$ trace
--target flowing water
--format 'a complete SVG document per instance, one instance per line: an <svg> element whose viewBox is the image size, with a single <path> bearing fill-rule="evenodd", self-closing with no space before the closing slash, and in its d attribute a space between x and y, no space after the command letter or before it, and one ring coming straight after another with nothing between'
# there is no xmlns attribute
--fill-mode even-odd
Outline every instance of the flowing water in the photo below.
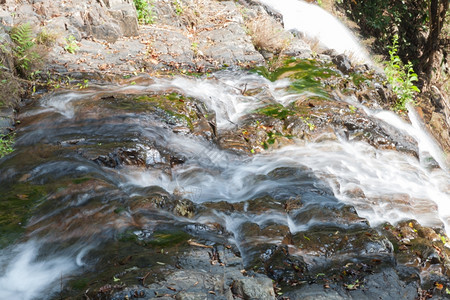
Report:
<svg viewBox="0 0 450 300"><path fill-rule="evenodd" d="M223 236L240 247L245 238L241 236L240 226L247 221L263 224L280 224L288 227L292 234L319 226L333 226L339 228L365 226L358 222L351 222L344 218L325 216L306 210L308 216L300 217L287 213L282 209L270 209L270 213L249 208L254 200L266 196L276 203L282 199L301 197L305 207L342 207L343 203L354 206L359 216L367 219L371 226L408 219L417 219L423 225L448 227L450 198L449 173L443 168L431 168L415 157L396 151L379 150L363 142L335 141L299 143L250 156L221 149L205 139L177 132L160 117L147 110L137 111L126 103L114 103L113 95L135 95L168 92L197 98L216 114L218 132L234 126L239 118L266 104L257 96L244 96L238 91L243 85L263 87L282 103L292 95L286 89L286 80L273 83L258 75L241 72L229 72L223 71L209 78L183 78L144 80L133 86L101 86L80 91L60 91L43 96L35 105L25 110L21 115L22 123L17 132L16 152L0 161L2 188L2 195L7 195L8 201L15 197L19 203L15 210L29 217L24 234L19 222L25 222L20 215L2 220L3 225L14 237L21 236L14 244L3 249L1 253L2 274L0 284L2 298L13 297L33 299L42 293L57 291L62 277L84 271L84 255L128 228L135 228L139 235L156 229L158 223L203 224L220 223L229 234ZM213 203L244 203L244 210L237 212L210 210L189 219L165 212L138 213L131 208L137 197L148 194L149 188L160 187L170 193L179 193L196 204ZM86 153L95 152L102 153L104 145L112 146L137 145L146 153L146 165L150 166L164 159L161 148L167 149L174 156L184 158L184 163L173 167L169 173L158 167L143 168L134 166L111 168L96 164ZM417 136L425 134L386 112L377 112L374 116L390 120L395 126L406 127ZM354 197L346 192L357 189L362 191L366 197ZM117 214L117 209L122 207L126 213Z"/></svg>
<svg viewBox="0 0 450 300"><path fill-rule="evenodd" d="M36 102L21 112L14 153L0 160L0 191L2 196L0 268L0 299L58 298L58 294L69 281L92 271L102 269L102 264L110 259L109 251L128 251L136 256L141 249L132 245L123 250L115 243L127 237L153 241L169 232L218 241L235 245L246 261L251 261L252 253L258 243L279 244L285 235L279 233L252 235L244 229L250 222L264 228L281 225L293 235L325 228L346 231L413 219L425 226L443 228L450 234L450 176L441 151L422 129L419 120L412 114L412 125L391 113L366 107L349 97L344 100L360 109L369 117L389 124L416 142L419 148L418 157L404 152L376 148L364 142L342 138L310 142L294 138L289 145L265 151L240 152L224 149L210 136L196 133L193 121L202 112L206 120L214 116L217 135L239 129L243 119L272 101L287 106L299 95L289 89L290 79L270 81L258 74L235 70L219 72L199 78L178 77L154 79L136 78L133 84L99 84L80 90L61 90L45 94ZM163 200L170 198L179 201L168 209L148 202L150 198ZM356 254L363 256L375 251L387 251L384 244L372 242L370 250ZM169 104L175 108L181 105L191 120L167 109ZM286 208L287 201L300 199L302 204L293 210ZM298 247L306 262L318 261ZM190 200L195 208L178 206L184 199ZM223 228L209 235L205 229L212 226ZM289 16L285 15L286 26L290 26Z"/></svg>
<svg viewBox="0 0 450 300"><path fill-rule="evenodd" d="M283 16L284 26L286 30L296 30L304 34L311 39L318 40L324 46L330 49L334 49L340 53L346 53L355 59L365 63L372 63L366 50L362 47L349 29L347 28L332 15L318 6L301 0L285 0L281 1L271 0L261 0L261 2L280 12Z"/></svg>

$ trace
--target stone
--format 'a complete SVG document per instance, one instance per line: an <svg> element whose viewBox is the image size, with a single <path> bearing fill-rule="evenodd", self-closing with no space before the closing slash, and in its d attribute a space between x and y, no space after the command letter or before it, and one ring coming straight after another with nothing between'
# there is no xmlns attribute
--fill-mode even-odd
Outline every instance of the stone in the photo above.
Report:
<svg viewBox="0 0 450 300"><path fill-rule="evenodd" d="M245 278L239 279L233 282L232 286L232 290L233 294L243 299L248 300L268 300L275 299L275 294L274 292L272 280L266 277L257 277L255 278Z"/></svg>
<svg viewBox="0 0 450 300"><path fill-rule="evenodd" d="M290 44L284 52L285 55L290 56L294 56L300 58L307 58L311 57L312 53L311 48L308 44L301 39L297 37L294 36L291 40Z"/></svg>
<svg viewBox="0 0 450 300"><path fill-rule="evenodd" d="M337 55L332 58L332 62L336 64L337 67L342 73L347 74L351 71L352 67L351 63L349 59L346 55L342 54L338 54L340 55Z"/></svg>
<svg viewBox="0 0 450 300"><path fill-rule="evenodd" d="M285 293L283 296L291 300L341 300L348 299L345 294L343 295L336 291L332 289L326 289L322 286L317 284L310 284L312 285L307 284L300 287L299 289Z"/></svg>
<svg viewBox="0 0 450 300"><path fill-rule="evenodd" d="M117 40L120 36L120 29L118 25L109 23L111 24L105 23L107 24L103 24L96 26L94 26L90 28L90 31L95 38L102 39L108 42L113 43L117 41ZM89 28L90 27L85 27L85 28Z"/></svg>
<svg viewBox="0 0 450 300"><path fill-rule="evenodd" d="M0 70L5 68L11 72L13 73L14 71L14 61L12 55L11 56L12 51L11 47L12 41L8 33L6 33L5 29L1 24L0 26L0 45L2 45L2 47L0 47Z"/></svg>
<svg viewBox="0 0 450 300"><path fill-rule="evenodd" d="M126 36L133 36L138 35L138 25L136 12L134 8L130 6L122 5L123 6L111 8L108 13L116 20L120 28L123 35Z"/></svg>
<svg viewBox="0 0 450 300"><path fill-rule="evenodd" d="M208 296L203 292L187 292L183 291L179 293L178 293L175 298L177 300L207 300L208 298Z"/></svg>

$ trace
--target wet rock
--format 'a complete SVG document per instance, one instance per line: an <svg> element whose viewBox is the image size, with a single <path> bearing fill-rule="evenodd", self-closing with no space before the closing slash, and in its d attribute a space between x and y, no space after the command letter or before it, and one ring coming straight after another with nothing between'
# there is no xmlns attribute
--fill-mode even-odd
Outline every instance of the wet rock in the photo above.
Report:
<svg viewBox="0 0 450 300"><path fill-rule="evenodd" d="M381 272L371 275L366 276L363 280L364 284L360 285L356 284L356 289L347 290L340 286L331 285L327 288L324 288L323 285L313 284L306 284L294 291L289 291L282 295L293 300L306 299L310 300L321 299L336 299L334 300L348 299L415 299L418 291L418 287L416 282L406 282L401 280L395 270L391 269L386 269Z"/></svg>
<svg viewBox="0 0 450 300"><path fill-rule="evenodd" d="M132 286L124 288L123 291L117 292L113 295L112 299L124 299L122 297L135 291L143 291L146 298L153 296L158 299L161 297L169 297L177 299L233 299L234 292L239 293L246 299L275 299L272 281L268 278L262 275L258 275L254 277L247 277L241 272L242 268L241 259L236 257L230 250L224 247L220 246L215 250L194 245L194 246L183 253L183 258L179 260L178 269L169 269L164 271L165 275L163 280L149 284L145 287L139 286ZM216 253L211 256L211 252Z"/></svg>
<svg viewBox="0 0 450 300"><path fill-rule="evenodd" d="M321 285L315 284L307 284L300 287L300 288L294 291L289 291L283 294L283 296L291 300L340 300L349 299L349 297L346 293L341 290L337 291L329 288L325 288Z"/></svg>
<svg viewBox="0 0 450 300"><path fill-rule="evenodd" d="M291 198L285 202L284 208L289 214L289 212L297 210L303 207L303 203L301 202L301 198L302 197L298 196L294 198Z"/></svg>
<svg viewBox="0 0 450 300"><path fill-rule="evenodd" d="M388 269L381 272L371 275L365 277L365 281L364 288L353 291L349 293L353 299L376 299L374 298L383 299L413 299L417 296L418 286L417 282L407 282L401 281L397 273L393 269Z"/></svg>
<svg viewBox="0 0 450 300"><path fill-rule="evenodd" d="M261 277L263 278L244 278L237 280L232 283L232 287L231 289L234 295L240 298L245 299L254 300L259 299L264 300L275 299L275 295L273 287L272 279Z"/></svg>
<svg viewBox="0 0 450 300"><path fill-rule="evenodd" d="M298 224L303 224L307 227L311 228L324 226L324 224L329 224L333 223L335 227L348 228L368 228L369 225L366 219L359 217L353 207L349 206L344 207L340 205L326 205L310 203L298 210L290 213L290 217Z"/></svg>
<svg viewBox="0 0 450 300"><path fill-rule="evenodd" d="M287 246L275 246L268 249L263 253L261 254L261 258L264 268L265 273L271 278L279 283L283 284L292 285L296 285L300 282L304 280L308 268L307 264L303 261L302 257L294 256L290 255L289 251Z"/></svg>
<svg viewBox="0 0 450 300"><path fill-rule="evenodd" d="M432 129L437 140L442 144L444 149L450 149L450 131L448 130L447 129L446 116L442 113L437 112L433 112L431 118L430 122L429 120L429 125ZM447 159L447 163L450 163L450 160Z"/></svg>
<svg viewBox="0 0 450 300"><path fill-rule="evenodd" d="M138 214L145 213L146 210L157 209L162 209L170 212L175 215L188 218L192 218L196 211L195 204L191 201L182 197L190 195L184 195L183 191L175 191L173 195L158 186L153 186L142 189L136 189L134 193L141 195L130 200L130 209L133 213Z"/></svg>
<svg viewBox="0 0 450 300"><path fill-rule="evenodd" d="M448 279L449 273L446 268L450 264L449 255L450 253L444 242L448 241L445 235L438 235L433 229L422 226L415 221L411 220L412 221L402 222L396 226L388 225L383 226L383 232L393 244L395 256L399 264L414 267L417 273L421 274L421 286L427 288L432 287L435 282L440 282L445 284L449 283Z"/></svg>
<svg viewBox="0 0 450 300"><path fill-rule="evenodd" d="M100 165L112 168L116 168L125 165L150 168L149 167L164 169L165 170L170 169L169 162L171 156L166 153L162 153L155 148L142 145L136 145L138 146L127 148L118 148L105 155L99 155L97 156L93 153L94 149L90 151L82 150L82 155L90 159Z"/></svg>

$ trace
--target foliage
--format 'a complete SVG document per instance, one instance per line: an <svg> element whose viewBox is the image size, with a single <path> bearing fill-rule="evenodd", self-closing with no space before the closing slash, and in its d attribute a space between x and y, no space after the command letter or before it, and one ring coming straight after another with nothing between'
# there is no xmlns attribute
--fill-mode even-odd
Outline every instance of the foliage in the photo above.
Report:
<svg viewBox="0 0 450 300"><path fill-rule="evenodd" d="M2 91L0 94L0 107L15 107L20 100L20 95L24 93L24 90L20 82L12 73L8 71L4 71L0 69L0 91Z"/></svg>
<svg viewBox="0 0 450 300"><path fill-rule="evenodd" d="M172 2L175 8L175 10L177 15L181 15L183 12L183 8L181 4L178 0L173 0L173 2Z"/></svg>
<svg viewBox="0 0 450 300"><path fill-rule="evenodd" d="M426 33L428 21L428 0L405 0L401 1L383 0L360 1L348 0L338 1L339 6L343 8L346 12L360 27L363 34L367 37L374 37L374 50L381 54L387 54L386 45L390 44L390 42L395 34L398 34L399 46L399 55L403 61L414 60L419 58L421 50L425 43L424 33Z"/></svg>
<svg viewBox="0 0 450 300"><path fill-rule="evenodd" d="M33 63L41 58L39 54L35 50L36 44L33 37L33 33L31 25L28 23L26 23L12 28L10 36L14 44L13 53L15 58L16 68L20 74L25 75L31 67Z"/></svg>
<svg viewBox="0 0 450 300"><path fill-rule="evenodd" d="M66 51L72 54L75 54L79 49L79 47L75 37L72 35L70 35L70 36L66 38L66 45L64 48Z"/></svg>
<svg viewBox="0 0 450 300"><path fill-rule="evenodd" d="M89 87L89 81L88 79L84 79L83 83L77 83L77 87L80 89L85 89Z"/></svg>
<svg viewBox="0 0 450 300"><path fill-rule="evenodd" d="M408 62L405 66L398 55L398 36L394 34L393 42L392 46L388 46L389 50L390 60L386 64L385 71L388 81L391 85L393 90L397 97L397 101L395 105L394 109L398 111L406 111L405 104L414 102L414 94L421 91L412 83L418 80L416 72L414 73L412 62Z"/></svg>
<svg viewBox="0 0 450 300"><path fill-rule="evenodd" d="M10 135L6 136L2 134L0 134L0 158L14 151L13 147L14 141L14 135Z"/></svg>
<svg viewBox="0 0 450 300"><path fill-rule="evenodd" d="M326 65L312 59L288 59L283 62L282 66L276 65L274 70L269 70L263 66L255 68L255 71L259 74L272 81L284 78L288 78L292 79L290 89L296 92L309 92L321 98L328 98L328 94L323 85L324 80L338 74Z"/></svg>
<svg viewBox="0 0 450 300"><path fill-rule="evenodd" d="M57 35L53 33L48 31L44 28L38 34L35 39L37 44L40 44L48 47L52 47L56 42L57 38Z"/></svg>
<svg viewBox="0 0 450 300"><path fill-rule="evenodd" d="M155 22L155 18L156 18L155 14L152 9L154 6L150 4L149 0L134 0L134 2L136 9L139 22L139 23L144 24L151 24Z"/></svg>
<svg viewBox="0 0 450 300"><path fill-rule="evenodd" d="M271 17L267 15L261 15L255 18L250 18L246 20L246 26L250 35L252 39L253 44L256 49L270 52L279 53L288 47L291 41L291 35L285 31L282 25Z"/></svg>
<svg viewBox="0 0 450 300"><path fill-rule="evenodd" d="M282 120L285 120L288 116L293 115L296 113L287 108L280 104L273 104L259 109L255 112L268 116Z"/></svg>

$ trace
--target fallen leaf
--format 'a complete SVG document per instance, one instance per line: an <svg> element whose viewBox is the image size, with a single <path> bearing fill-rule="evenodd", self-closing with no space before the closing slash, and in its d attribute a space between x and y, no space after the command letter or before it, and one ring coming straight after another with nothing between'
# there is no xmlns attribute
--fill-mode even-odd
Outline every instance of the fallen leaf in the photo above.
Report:
<svg viewBox="0 0 450 300"><path fill-rule="evenodd" d="M192 241L193 240L189 240L187 241L189 245L194 246L196 246L206 248L212 248L214 247L209 245L205 245Z"/></svg>
<svg viewBox="0 0 450 300"><path fill-rule="evenodd" d="M438 290L442 290L444 288L443 284L437 282L436 281L435 286Z"/></svg>

